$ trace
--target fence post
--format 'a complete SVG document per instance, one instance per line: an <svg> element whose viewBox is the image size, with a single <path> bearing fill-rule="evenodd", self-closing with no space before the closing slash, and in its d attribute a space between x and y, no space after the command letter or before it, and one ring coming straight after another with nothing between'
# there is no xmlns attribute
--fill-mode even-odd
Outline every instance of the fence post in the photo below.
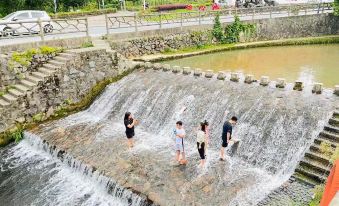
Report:
<svg viewBox="0 0 339 206"><path fill-rule="evenodd" d="M42 25L41 19L39 18L38 17L38 22L40 33L41 41L44 41L44 31Z"/></svg>
<svg viewBox="0 0 339 206"><path fill-rule="evenodd" d="M85 20L86 24L86 36L89 37L89 29L88 18L87 16Z"/></svg>
<svg viewBox="0 0 339 206"><path fill-rule="evenodd" d="M109 32L109 26L108 21L109 21L107 13L105 14L106 28L106 33L108 36Z"/></svg>
<svg viewBox="0 0 339 206"><path fill-rule="evenodd" d="M201 11L199 9L199 13L198 13L199 15L198 20L200 26L201 24Z"/></svg>
<svg viewBox="0 0 339 206"><path fill-rule="evenodd" d="M137 13L135 13L134 17L135 31L136 32L138 32L137 19Z"/></svg>
<svg viewBox="0 0 339 206"><path fill-rule="evenodd" d="M254 20L255 10L253 7L252 16L252 22Z"/></svg>
<svg viewBox="0 0 339 206"><path fill-rule="evenodd" d="M269 13L270 17L271 20L272 16L272 9L271 7L269 12L271 13Z"/></svg>
<svg viewBox="0 0 339 206"><path fill-rule="evenodd" d="M159 16L159 27L161 30L162 26L162 16L160 11Z"/></svg>
<svg viewBox="0 0 339 206"><path fill-rule="evenodd" d="M180 13L180 27L182 31L183 28L183 13Z"/></svg>

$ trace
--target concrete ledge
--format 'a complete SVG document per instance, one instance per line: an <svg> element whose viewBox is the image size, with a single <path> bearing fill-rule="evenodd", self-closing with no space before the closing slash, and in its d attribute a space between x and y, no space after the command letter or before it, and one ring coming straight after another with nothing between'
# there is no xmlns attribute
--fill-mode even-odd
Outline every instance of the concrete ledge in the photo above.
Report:
<svg viewBox="0 0 339 206"><path fill-rule="evenodd" d="M7 45L0 46L0 53L6 53L16 51L24 51L31 48L36 48L42 46L58 47L62 47L65 49L69 49L80 48L82 44L86 42L91 41L91 39L87 37L78 37L74 38L70 38L60 39L51 40L41 41L26 43L17 44Z"/></svg>

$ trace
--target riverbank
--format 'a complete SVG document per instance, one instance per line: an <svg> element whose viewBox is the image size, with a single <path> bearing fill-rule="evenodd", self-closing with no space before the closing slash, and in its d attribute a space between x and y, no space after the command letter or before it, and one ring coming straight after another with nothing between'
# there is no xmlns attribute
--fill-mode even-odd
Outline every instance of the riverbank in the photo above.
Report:
<svg viewBox="0 0 339 206"><path fill-rule="evenodd" d="M313 37L301 38L296 38L277 40L263 41L244 43L230 44L208 45L203 46L198 48L196 47L188 47L180 50L174 51L170 51L159 54L151 55L135 58L132 60L143 61L158 62L166 60L179 59L181 58L195 56L205 54L214 53L233 50L253 48L262 47L284 46L299 45L322 44L339 44L339 35L332 35L330 36Z"/></svg>

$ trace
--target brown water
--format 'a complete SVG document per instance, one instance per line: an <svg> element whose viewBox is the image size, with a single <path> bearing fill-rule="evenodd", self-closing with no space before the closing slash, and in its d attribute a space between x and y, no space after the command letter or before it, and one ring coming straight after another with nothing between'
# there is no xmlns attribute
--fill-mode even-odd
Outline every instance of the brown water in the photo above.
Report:
<svg viewBox="0 0 339 206"><path fill-rule="evenodd" d="M263 75L268 76L273 80L277 78L284 78L289 82L293 82L296 80L301 80L308 84L312 84L312 82L319 82L323 83L325 87L332 87L335 85L339 84L339 44L334 44L330 45L314 45L292 46L257 48L231 51L202 55L167 61L170 65L189 66L193 68L210 69L216 71L235 71L242 72L245 74L252 74L257 78Z"/></svg>

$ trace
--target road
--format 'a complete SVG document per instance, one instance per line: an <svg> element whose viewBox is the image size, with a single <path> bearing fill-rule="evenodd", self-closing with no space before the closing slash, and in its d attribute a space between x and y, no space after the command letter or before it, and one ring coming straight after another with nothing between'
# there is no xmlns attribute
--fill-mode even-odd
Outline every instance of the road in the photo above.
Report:
<svg viewBox="0 0 339 206"><path fill-rule="evenodd" d="M88 17L89 37L98 37L107 34L106 23L104 14L97 16L92 16ZM30 36L14 37L7 39L0 39L0 46L4 45L8 45L41 41L39 34L35 36ZM280 13L274 13L270 14L269 12L258 14L249 14L240 16L241 21L273 18L286 17L289 15L287 11L284 11ZM70 38L77 37L82 37L86 36L86 32L75 32L77 33L59 34L51 34L44 36L45 40L50 40ZM198 18L194 19L194 18L187 22L179 23L167 22L169 23L163 22L161 28L176 28L199 25ZM109 30L109 34L120 33L135 32L135 26L129 26L125 28L120 28L116 25L114 25L118 27ZM142 25L138 26L138 31L153 30L159 29L160 25L158 24L156 25L149 22L143 22ZM215 17L205 17L200 21L200 25L212 25ZM221 22L225 23L234 21L233 15L220 16ZM130 12L117 13L110 16L119 16L124 15L131 19L134 13ZM312 10L307 10L307 15L317 14L319 12ZM299 10L299 16L305 15L305 11ZM328 13L333 12L332 10L325 10L324 13Z"/></svg>

